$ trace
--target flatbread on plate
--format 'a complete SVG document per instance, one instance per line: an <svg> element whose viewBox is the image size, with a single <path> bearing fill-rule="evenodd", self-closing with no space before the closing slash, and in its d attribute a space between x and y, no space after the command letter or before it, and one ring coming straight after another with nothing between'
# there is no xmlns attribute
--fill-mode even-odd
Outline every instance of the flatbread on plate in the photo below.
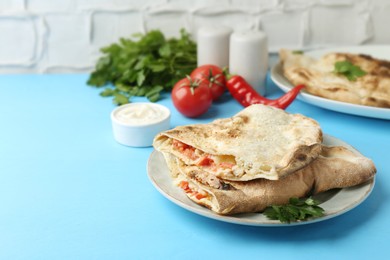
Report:
<svg viewBox="0 0 390 260"><path fill-rule="evenodd" d="M318 60L307 55L298 53L291 50L282 49L278 52L282 65L283 75L294 85L304 84L306 86L305 91L314 95L330 99L354 104L386 108L390 108L390 62L382 60L376 59L370 56L362 54L340 53L330 53L323 56ZM342 74L335 73L335 64L340 61L349 61L354 65L359 67L367 73L363 76L358 77L354 80L350 80Z"/></svg>
<svg viewBox="0 0 390 260"><path fill-rule="evenodd" d="M229 215L238 213L261 212L268 206L286 204L291 197L303 197L336 188L342 188L354 186L365 182L373 178L376 172L376 168L371 160L344 147L340 146L324 146L321 155L307 166L279 180L258 179L250 181L231 181L223 180L208 173L196 166L189 166L183 163L180 159L169 153L163 153L175 184L182 188L188 197L197 204L204 206L221 215Z"/></svg>
<svg viewBox="0 0 390 260"><path fill-rule="evenodd" d="M280 109L264 105L256 104L246 108L231 118L219 119L207 124L201 124L182 126L160 133L155 137L153 145L156 150L166 153L170 153L177 157L187 165L200 167L204 171L223 179L237 181L246 181L261 178L277 180L307 165L321 153L322 132L318 123L312 119L299 114L290 114Z"/></svg>

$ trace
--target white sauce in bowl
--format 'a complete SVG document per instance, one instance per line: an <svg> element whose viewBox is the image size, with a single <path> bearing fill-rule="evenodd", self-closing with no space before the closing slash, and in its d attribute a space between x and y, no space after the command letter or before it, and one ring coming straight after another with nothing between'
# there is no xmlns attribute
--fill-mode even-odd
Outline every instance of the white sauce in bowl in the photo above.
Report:
<svg viewBox="0 0 390 260"><path fill-rule="evenodd" d="M126 104L116 108L111 112L111 116L113 132L114 137L117 142L124 145L134 147L147 147L152 146L154 138L157 134L170 128L170 119L171 113L169 109L165 106L153 103L144 102L142 103L134 103Z"/></svg>
<svg viewBox="0 0 390 260"><path fill-rule="evenodd" d="M119 122L128 125L144 125L153 124L158 122L166 118L169 114L169 110L159 105L150 103L132 103L130 104L124 105L120 107L115 111L114 116Z"/></svg>

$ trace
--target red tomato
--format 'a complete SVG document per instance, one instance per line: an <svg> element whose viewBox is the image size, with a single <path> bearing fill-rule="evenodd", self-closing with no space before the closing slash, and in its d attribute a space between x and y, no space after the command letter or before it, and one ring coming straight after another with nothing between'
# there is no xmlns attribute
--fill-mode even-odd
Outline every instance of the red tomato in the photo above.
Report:
<svg viewBox="0 0 390 260"><path fill-rule="evenodd" d="M200 80L208 84L212 94L213 100L217 100L224 92L226 89L226 78L224 74L222 69L217 66L213 65L202 65L191 72L190 77L195 80Z"/></svg>
<svg viewBox="0 0 390 260"><path fill-rule="evenodd" d="M202 166L209 166L215 162L208 156L205 156L201 158L200 161L197 162L197 165Z"/></svg>
<svg viewBox="0 0 390 260"><path fill-rule="evenodd" d="M189 183L186 181L182 181L179 183L179 187L186 191L191 191L189 187Z"/></svg>
<svg viewBox="0 0 390 260"><path fill-rule="evenodd" d="M211 92L207 85L202 82L194 81L189 78L184 78L176 83L173 89L171 94L173 103L177 110L184 115L188 117L195 117L199 116L203 114L208 110L212 103L212 99Z"/></svg>
<svg viewBox="0 0 390 260"><path fill-rule="evenodd" d="M195 196L197 200L202 200L200 199L206 198L206 195L202 194L198 192L195 192Z"/></svg>

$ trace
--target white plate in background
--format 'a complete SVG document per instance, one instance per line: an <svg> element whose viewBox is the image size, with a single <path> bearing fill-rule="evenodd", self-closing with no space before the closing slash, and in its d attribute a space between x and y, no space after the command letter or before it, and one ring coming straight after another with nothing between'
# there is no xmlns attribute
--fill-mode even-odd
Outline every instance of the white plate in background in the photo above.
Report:
<svg viewBox="0 0 390 260"><path fill-rule="evenodd" d="M328 99L310 94L304 91L301 91L297 98L302 101L316 106L335 111L355 115L390 120L390 108L382 108L359 105ZM317 59L328 53L335 52L345 52L359 54L367 54L379 59L390 60L390 46L357 46L347 47L331 48L312 51L305 51L305 55L307 55ZM271 70L271 79L279 88L285 92L287 92L294 86L284 77L281 64L279 61Z"/></svg>

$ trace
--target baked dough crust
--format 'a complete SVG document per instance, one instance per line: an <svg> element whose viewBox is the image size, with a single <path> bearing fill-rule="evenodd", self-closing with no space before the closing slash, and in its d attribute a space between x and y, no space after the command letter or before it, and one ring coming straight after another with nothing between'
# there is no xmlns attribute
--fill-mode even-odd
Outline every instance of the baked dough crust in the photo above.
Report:
<svg viewBox="0 0 390 260"><path fill-rule="evenodd" d="M370 56L362 54L338 53L329 53L317 60L304 54L297 54L292 50L280 49L279 55L282 65L284 76L294 85L304 84L306 86L305 91L311 94L330 99L354 104L377 107L390 108L390 62L382 60L376 59ZM348 61L364 70L367 74L352 81L348 80L345 76L334 73L334 64L339 61Z"/></svg>
<svg viewBox="0 0 390 260"><path fill-rule="evenodd" d="M323 138L321 128L316 121L300 114L290 114L280 109L264 105L256 104L246 108L231 118L219 119L207 124L197 124L177 127L161 133L155 137L153 144L156 150L172 153L188 165L195 165L196 163L173 148L171 140L176 140L195 148L204 153L219 157L233 157L236 165L230 170L220 170L209 172L223 179L239 181L246 181L261 178L277 180L307 165L319 155Z"/></svg>
<svg viewBox="0 0 390 260"><path fill-rule="evenodd" d="M174 179L179 181L184 180L190 183L195 190L205 192L208 194L207 198L197 199L187 193L188 197L196 203L206 207L219 214L224 215L229 215L238 213L261 212L268 206L286 204L291 197L303 197L314 194L337 188L345 188L361 184L369 180L374 177L376 170L374 163L369 159L342 146L323 146L321 154L319 157L307 166L281 179L276 181L264 179L260 179L249 181L234 181L218 180L207 178L208 174L203 172L199 167L186 165L179 159L171 154L164 154L169 168ZM216 181L223 183L219 186Z"/></svg>

